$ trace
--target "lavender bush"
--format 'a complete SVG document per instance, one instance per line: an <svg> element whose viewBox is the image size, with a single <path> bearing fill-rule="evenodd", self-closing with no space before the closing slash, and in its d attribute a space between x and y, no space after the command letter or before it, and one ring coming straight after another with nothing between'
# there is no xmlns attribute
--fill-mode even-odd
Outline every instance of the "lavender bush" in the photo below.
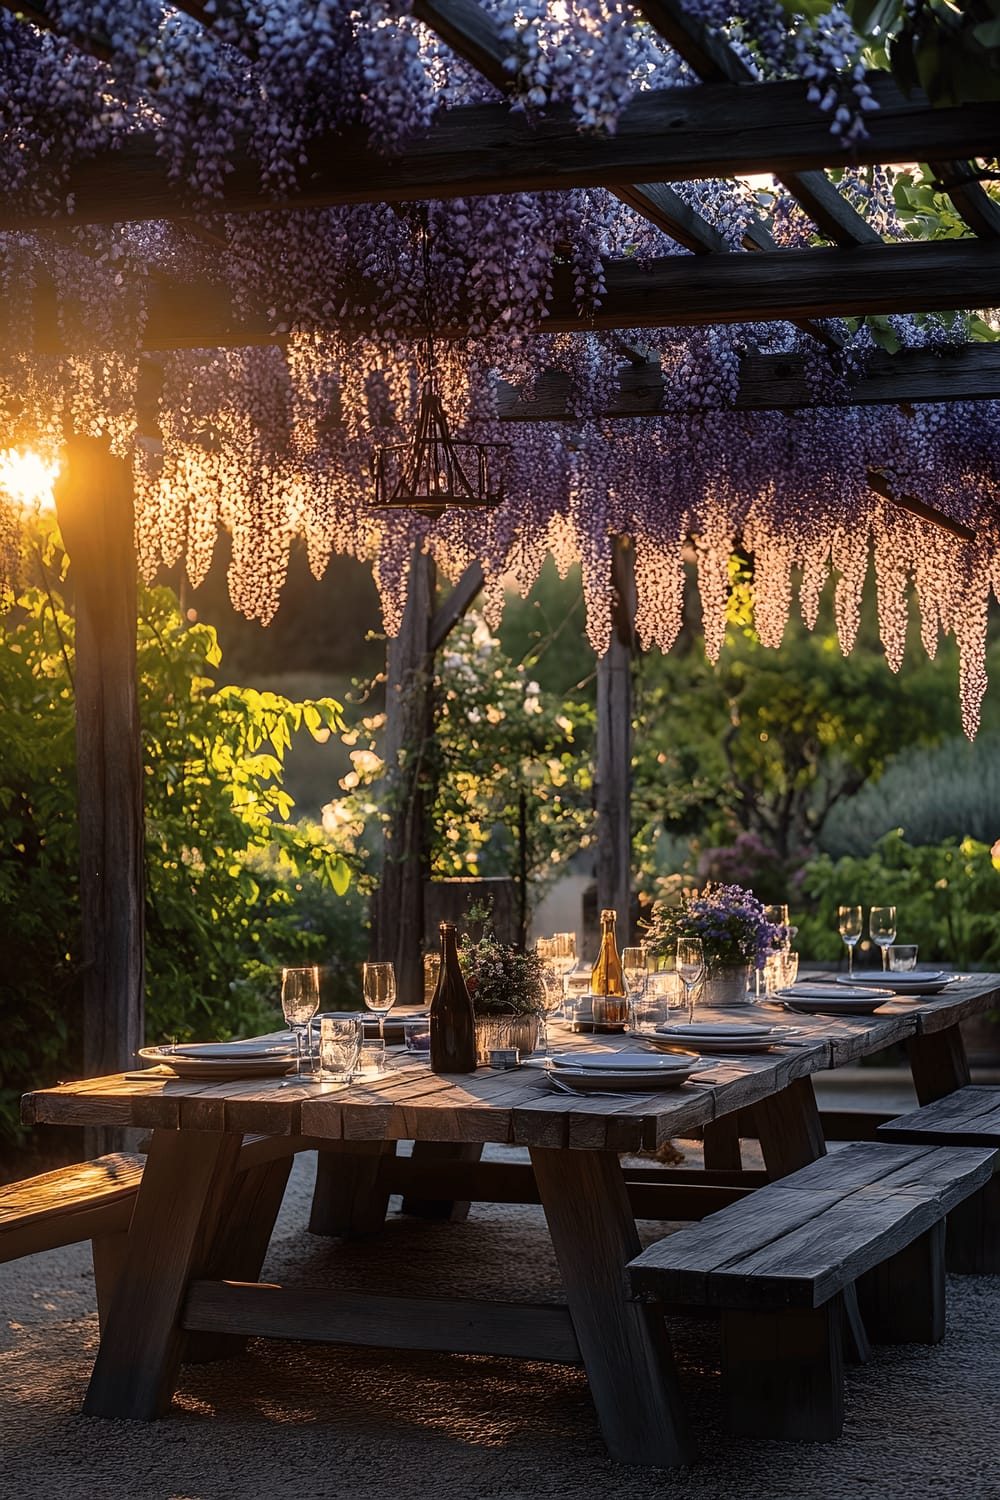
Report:
<svg viewBox="0 0 1000 1500"><path fill-rule="evenodd" d="M769 952L786 939L787 929L768 921L763 904L751 892L740 886L708 883L701 892L686 892L678 905L656 904L646 930L646 944L657 956L664 956L672 952L680 938L697 938L702 940L707 963L722 966L750 965L761 970Z"/></svg>

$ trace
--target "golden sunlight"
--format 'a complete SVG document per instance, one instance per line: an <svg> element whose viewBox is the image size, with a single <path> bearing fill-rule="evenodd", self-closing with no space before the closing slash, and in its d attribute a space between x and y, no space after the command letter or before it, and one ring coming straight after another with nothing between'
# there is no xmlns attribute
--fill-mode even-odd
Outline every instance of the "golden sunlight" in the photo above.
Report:
<svg viewBox="0 0 1000 1500"><path fill-rule="evenodd" d="M58 460L47 462L35 452L9 449L0 452L0 489L14 502L47 510L54 506L52 487L59 472Z"/></svg>

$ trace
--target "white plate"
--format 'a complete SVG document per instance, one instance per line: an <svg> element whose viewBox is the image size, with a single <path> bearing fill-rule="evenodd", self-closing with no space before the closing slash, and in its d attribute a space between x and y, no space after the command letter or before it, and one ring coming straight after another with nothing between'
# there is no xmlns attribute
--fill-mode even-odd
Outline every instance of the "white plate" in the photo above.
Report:
<svg viewBox="0 0 1000 1500"><path fill-rule="evenodd" d="M231 1079L276 1077L289 1073L294 1067L296 1059L286 1053L280 1056L270 1055L207 1058L187 1056L169 1047L140 1048L138 1055L145 1061L170 1068L178 1077L218 1081Z"/></svg>
<svg viewBox="0 0 1000 1500"><path fill-rule="evenodd" d="M897 997L891 992L884 992L867 999L852 997L842 998L838 995L817 998L801 996L790 992L781 996L785 1008L802 1013L833 1016L844 1015L870 1015L883 1005Z"/></svg>
<svg viewBox="0 0 1000 1500"><path fill-rule="evenodd" d="M888 972L881 976L879 984L899 995L928 995L940 993L951 983L951 976L940 972L919 973L915 972L895 974Z"/></svg>
<svg viewBox="0 0 1000 1500"><path fill-rule="evenodd" d="M801 1029L794 1027L774 1028L773 1034L765 1036L750 1036L743 1038L728 1036L715 1036L697 1039L688 1037L685 1044L701 1053L717 1055L742 1055L764 1053L788 1040L797 1039L801 1036ZM652 1034L645 1039L656 1049L671 1047L676 1045L668 1035Z"/></svg>
<svg viewBox="0 0 1000 1500"><path fill-rule="evenodd" d="M557 1071L566 1069L599 1073L612 1072L618 1074L635 1071L648 1073L652 1071L665 1072L679 1069L696 1060L696 1054L674 1052L671 1058L651 1059L647 1053L582 1051L553 1055L548 1060Z"/></svg>
<svg viewBox="0 0 1000 1500"><path fill-rule="evenodd" d="M178 1044L169 1049L172 1056L208 1060L277 1057L294 1057L294 1045L285 1040L269 1038L255 1038L236 1041L208 1043Z"/></svg>
<svg viewBox="0 0 1000 1500"><path fill-rule="evenodd" d="M655 1028L657 1032L679 1038L689 1037L693 1040L715 1037L740 1037L763 1036L776 1028L767 1024L736 1022L698 1023L661 1023Z"/></svg>
<svg viewBox="0 0 1000 1500"><path fill-rule="evenodd" d="M647 1057L645 1071L632 1069L616 1073L605 1070L589 1068L572 1069L562 1068L548 1070L551 1080L566 1084L581 1092L648 1092L679 1087L690 1075L715 1066L707 1059L693 1058L682 1067L665 1070L656 1068L657 1059Z"/></svg>
<svg viewBox="0 0 1000 1500"><path fill-rule="evenodd" d="M785 1001L810 1000L814 999L829 1000L835 1003L841 1001L877 999L884 1000L891 998L892 992L883 987L859 985L855 982L845 983L838 981L834 983L799 983L777 992L777 998Z"/></svg>

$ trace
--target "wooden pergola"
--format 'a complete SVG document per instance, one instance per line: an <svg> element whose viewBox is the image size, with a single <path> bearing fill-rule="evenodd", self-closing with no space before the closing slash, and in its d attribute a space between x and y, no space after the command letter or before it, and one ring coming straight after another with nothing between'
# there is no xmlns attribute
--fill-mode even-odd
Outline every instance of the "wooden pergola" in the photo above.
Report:
<svg viewBox="0 0 1000 1500"><path fill-rule="evenodd" d="M641 0L635 15L674 48L701 83L637 93L613 135L582 134L569 110L557 105L536 120L512 112L504 101L451 108L399 156L379 155L360 129L311 140L295 187L265 194L249 144L237 141L220 198L198 203L173 183L153 135L131 131L117 149L76 164L68 184L73 215L40 214L0 203L0 232L59 239L72 226L166 221L193 244L217 246L226 217L262 213L275 225L292 213L343 204L388 203L605 187L691 254L607 261L601 305L581 311L568 268L556 267L545 331L575 333L778 320L796 324L833 371L840 371L845 338L840 317L991 307L1000 289L1000 205L982 188L974 161L998 150L997 112L993 103L934 109L920 95L906 99L888 74L869 76L878 107L851 159L857 165L927 161L968 231L964 238L924 241L883 238L827 174L844 164L844 150L800 81L758 82L740 56L674 0ZM60 520L76 572L82 609L78 669L83 897L87 931L87 1072L108 1073L127 1065L142 1037L142 810L134 673L132 514L127 477L95 440L71 440L59 496ZM996 399L1000 394L1000 345L968 343L876 354L859 374L847 370L835 392L817 391L805 356L746 352L733 409L745 412ZM598 902L627 912L629 903L630 664L634 637L630 543L619 537L614 548L615 629L598 673ZM432 561L414 556L404 626L390 646L386 761L393 768L401 748L432 733L432 656L482 585L482 571L470 567L447 598L438 598ZM219 280L182 278L159 269L149 279L143 344L153 391L164 351L284 343L289 335L267 308L236 307ZM405 997L416 996L422 920L421 785L410 760L397 770L403 809L392 829L374 928L380 953L396 960ZM760 218L749 219L739 251L670 184L772 172L815 226L816 246L782 249ZM513 87L499 24L473 0L414 0L413 15L503 95ZM622 348L623 370L603 416L621 421L676 411L659 361L634 344ZM544 374L531 395L500 387L500 416L509 423L574 421L565 373ZM59 354L55 290L41 269L34 293L38 353ZM175 7L206 27L240 24L240 1L210 6L187 0ZM970 530L872 475L877 492L962 536ZM25 26L58 30L57 12L43 1L1 0ZM114 57L114 39L75 29L65 40L98 58ZM468 337L469 324L459 316L434 328L441 339Z"/></svg>

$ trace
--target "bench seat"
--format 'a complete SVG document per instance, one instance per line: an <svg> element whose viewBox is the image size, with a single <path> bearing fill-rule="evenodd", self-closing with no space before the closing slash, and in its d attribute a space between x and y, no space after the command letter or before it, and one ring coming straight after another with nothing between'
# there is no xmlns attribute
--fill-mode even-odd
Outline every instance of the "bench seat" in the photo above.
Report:
<svg viewBox="0 0 1000 1500"><path fill-rule="evenodd" d="M1000 1146L1000 1086L968 1085L880 1126L877 1132L879 1139L928 1146ZM1000 1177L995 1177L959 1207L948 1223L946 1258L948 1269L956 1273L993 1274L1000 1272Z"/></svg>
<svg viewBox="0 0 1000 1500"><path fill-rule="evenodd" d="M0 1186L0 1263L84 1240L91 1240L99 1310L102 1319L117 1276L144 1163L144 1157L126 1153L112 1153L93 1160L60 1168L25 1180Z"/></svg>
<svg viewBox="0 0 1000 1500"><path fill-rule="evenodd" d="M746 1435L827 1441L839 1435L843 1421L843 1329L845 1296L855 1285L869 1335L884 1342L937 1342L944 1333L944 1221L949 1211L984 1185L992 1173L995 1149L935 1147L859 1142L826 1156L695 1224L661 1239L629 1264L635 1294L668 1304L721 1309L724 1396L729 1427Z"/></svg>

